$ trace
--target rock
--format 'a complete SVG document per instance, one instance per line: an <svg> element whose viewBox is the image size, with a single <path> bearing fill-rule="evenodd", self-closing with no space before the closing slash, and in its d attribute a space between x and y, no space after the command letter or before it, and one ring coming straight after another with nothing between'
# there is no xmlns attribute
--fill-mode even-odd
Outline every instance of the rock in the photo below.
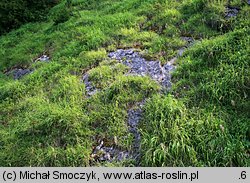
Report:
<svg viewBox="0 0 250 183"><path fill-rule="evenodd" d="M100 150L103 146L103 142L104 143L102 140L100 145L96 147L96 150Z"/></svg>
<svg viewBox="0 0 250 183"><path fill-rule="evenodd" d="M125 50L123 49L119 49L114 52L110 52L108 55L109 58L114 60L127 66L130 68L126 75L148 76L160 84L164 90L171 87L171 76L170 72L176 68L173 64L177 57L176 57L166 64L162 66L160 61L147 60L138 52L132 49ZM139 122L141 121L143 114L143 107L145 103L145 100L137 103L127 111L127 124L130 132L134 137L133 147L131 151L125 151L118 148L115 145L111 147L105 146L102 141L93 151L91 157L95 157L95 161L110 161L108 162L117 161L122 161L126 159L132 159L136 161L136 164L139 164L140 154L140 144L141 138L140 133L138 129ZM83 80L85 84L87 93L90 97L96 90L89 79L88 72L83 76ZM178 52L178 56L182 55L185 48L181 48ZM184 38L187 42L191 42L194 40L188 37Z"/></svg>
<svg viewBox="0 0 250 183"><path fill-rule="evenodd" d="M33 71L30 69L23 69L19 68L21 69L15 68L17 69L14 69L6 73L6 75L13 76L14 79L16 80L20 79L24 76L31 73Z"/></svg>
<svg viewBox="0 0 250 183"><path fill-rule="evenodd" d="M182 49L179 49L177 53L177 57L181 57L183 54L185 50L185 48L180 48Z"/></svg>
<svg viewBox="0 0 250 183"><path fill-rule="evenodd" d="M227 7L226 10L225 15L226 13L225 17L228 19L234 17L236 17L238 15L239 11L239 9L237 8L231 7Z"/></svg>
<svg viewBox="0 0 250 183"><path fill-rule="evenodd" d="M129 132L133 134L134 138L133 147L133 149L131 153L132 158L136 161L136 164L139 164L140 156L140 145L141 137L140 133L138 129L139 122L140 122L143 116L143 106L144 106L146 101L144 99L144 101L136 103L133 108L129 109L128 112L127 122L129 127Z"/></svg>
<svg viewBox="0 0 250 183"><path fill-rule="evenodd" d="M190 46L194 43L195 40L191 37L184 37L184 36L180 38L187 43L186 44L186 45L178 50L177 51L177 56L175 57L181 57L183 54L186 48Z"/></svg>
<svg viewBox="0 0 250 183"><path fill-rule="evenodd" d="M171 75L170 74L168 75L162 79L161 84L163 86L165 86L165 88L171 88L172 84L171 83Z"/></svg>
<svg viewBox="0 0 250 183"><path fill-rule="evenodd" d="M88 98L89 97L93 95L97 92L99 91L92 85L92 84L89 80L89 75L87 72L83 77L82 79L85 85L85 89L87 93Z"/></svg>
<svg viewBox="0 0 250 183"><path fill-rule="evenodd" d="M15 69L14 69L6 73L6 75L13 76L14 79L16 80L20 79L24 76L31 73L32 72L34 71L30 69L17 68ZM42 55L42 56L36 59L35 61L48 62L50 59L50 57L46 55Z"/></svg>
<svg viewBox="0 0 250 183"><path fill-rule="evenodd" d="M250 0L247 1L248 5L250 5Z"/></svg>
<svg viewBox="0 0 250 183"><path fill-rule="evenodd" d="M173 59L163 66L166 71L170 72L174 70L175 68L176 67L172 64L176 61L177 57L174 57Z"/></svg>
<svg viewBox="0 0 250 183"><path fill-rule="evenodd" d="M139 147L140 140L141 138L140 139L140 134L137 128L140 121L142 117L142 109L138 108L140 109L130 109L128 112L128 119L127 119L129 127L129 131L134 135L134 147Z"/></svg>
<svg viewBox="0 0 250 183"><path fill-rule="evenodd" d="M162 67L159 61L148 61L144 58L137 52L132 49L125 50L121 49L117 50L117 51L109 53L108 56L112 59L116 59L117 61L122 63L130 68L130 69L129 73L133 75L144 76L148 76L159 83L160 85L161 83L163 88L170 85L165 83L170 83L165 80L169 79L169 70L170 72L169 66L166 71L166 67ZM171 71L174 68L172 67ZM165 82L162 82L163 79Z"/></svg>
<svg viewBox="0 0 250 183"><path fill-rule="evenodd" d="M128 125L132 128L136 128L142 116L142 111L139 107L139 109L130 109L128 112Z"/></svg>
<svg viewBox="0 0 250 183"><path fill-rule="evenodd" d="M120 152L118 155L117 159L118 161L122 161L129 158L129 153L127 152Z"/></svg>
<svg viewBox="0 0 250 183"><path fill-rule="evenodd" d="M159 81L159 77L160 79L163 75L162 67L161 66L159 61L149 61L148 63L147 61L148 71L148 72L151 78L155 80Z"/></svg>
<svg viewBox="0 0 250 183"><path fill-rule="evenodd" d="M47 55L43 55L41 56L34 61L36 62L38 61L43 62L49 62L50 61L50 57Z"/></svg>
<svg viewBox="0 0 250 183"><path fill-rule="evenodd" d="M39 59L40 61L45 62L49 61L50 59L50 57L46 55L42 55Z"/></svg>
<svg viewBox="0 0 250 183"><path fill-rule="evenodd" d="M91 155L92 159L93 157L95 161L103 162L104 161L112 162L113 161L122 161L130 158L130 155L128 151L124 151L119 149L119 148L112 147L108 147L103 144L103 140L93 151Z"/></svg>
<svg viewBox="0 0 250 183"><path fill-rule="evenodd" d="M111 159L111 157L109 153L107 153L104 155L104 159L108 161L112 160Z"/></svg>
<svg viewBox="0 0 250 183"><path fill-rule="evenodd" d="M186 41L187 44L190 44L194 42L194 39L191 37L186 37L184 36L180 38L185 41Z"/></svg>

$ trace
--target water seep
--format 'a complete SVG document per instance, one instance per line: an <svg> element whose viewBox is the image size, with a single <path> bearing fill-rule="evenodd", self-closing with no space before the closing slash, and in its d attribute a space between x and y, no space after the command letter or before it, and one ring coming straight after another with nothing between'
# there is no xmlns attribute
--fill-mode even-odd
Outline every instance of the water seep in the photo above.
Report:
<svg viewBox="0 0 250 183"><path fill-rule="evenodd" d="M116 51L108 54L109 59L116 60L116 61L125 65L129 67L129 72L125 75L132 75L139 76L143 77L148 76L159 83L163 89L167 89L171 87L171 82L170 71L174 70L173 63L169 64L161 65L160 61L149 61L144 58L140 53L132 49L125 50L123 49L119 49ZM127 111L127 124L129 128L129 132L134 136L133 146L131 151L124 151L114 146L112 148L104 145L103 140L93 151L91 156L95 161L102 162L108 161L109 162L116 161L120 161L128 159L132 159L135 160L136 164L139 164L140 156L140 151L139 153L140 146L140 142L141 138L138 129L138 124L142 118L143 112L143 107L145 100L137 103ZM83 81L85 84L87 95L89 97L98 91L97 90L89 79L89 74L85 73L83 77Z"/></svg>
<svg viewBox="0 0 250 183"><path fill-rule="evenodd" d="M139 164L140 160L140 148L141 136L139 131L138 130L138 125L141 120L143 116L143 107L145 103L145 99L144 101L138 103L134 105L134 107L128 110L128 116L127 121L129 128L129 132L133 134L134 138L133 146L131 154L132 154L132 157L135 161L137 165Z"/></svg>
<svg viewBox="0 0 250 183"><path fill-rule="evenodd" d="M162 90L168 90L171 86L171 73L175 68L174 64L178 57L182 56L185 49L193 43L194 39L189 37L182 37L182 39L187 42L187 46L179 49L176 56L168 62L162 66L160 61L146 60L140 53L133 49L119 49L115 51L108 54L108 59L116 60L119 63L121 63L129 67L129 71L125 75L132 75L144 77L147 76L156 81L161 85ZM106 146L102 141L92 152L91 156L95 161L102 162L122 161L123 160L130 159L135 160L136 165L139 165L140 159L140 144L141 138L140 133L138 130L138 126L143 116L143 107L146 101L144 100L135 104L127 111L127 124L129 128L129 132L134 136L133 146L131 151L125 151L118 148L114 146L110 147ZM92 96L94 94L99 91L92 85L90 80L89 82L89 77L88 73L84 73L83 80L85 84L88 97Z"/></svg>

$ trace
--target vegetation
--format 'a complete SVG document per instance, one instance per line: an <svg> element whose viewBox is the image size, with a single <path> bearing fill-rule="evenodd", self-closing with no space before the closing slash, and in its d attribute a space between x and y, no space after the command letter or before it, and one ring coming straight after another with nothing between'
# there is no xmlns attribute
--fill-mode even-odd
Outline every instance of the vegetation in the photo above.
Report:
<svg viewBox="0 0 250 183"><path fill-rule="evenodd" d="M23 24L28 22L41 21L46 19L46 14L50 11L48 10L59 2L59 0L7 0L2 0L0 3L0 35L9 31L14 28L17 28Z"/></svg>
<svg viewBox="0 0 250 183"><path fill-rule="evenodd" d="M63 0L49 10L37 13L44 5L51 7L56 1L43 1L36 7L30 3L31 8L5 1L0 3L0 8L7 6L12 8L14 13L1 15L1 32L22 26L0 37L0 166L91 166L91 154L99 139L106 139L105 143L116 146L124 150L131 150L134 136L129 132L127 123L128 109L136 103L146 99L143 117L139 127L141 135L141 155L140 166L250 166L250 101L250 45L250 6L245 0L182 0L178 1L164 0ZM160 94L160 85L148 77L126 76L128 68L121 64L106 60L108 52L121 48L135 48L142 51L148 50L145 56L165 63L175 56L179 49L185 46L182 36L189 36L196 40L177 61L177 69L173 74L171 91L165 94ZM31 68L33 72L16 81L5 73L15 68ZM100 91L89 97L81 76L88 73L93 85ZM227 7L237 7L240 13L229 19L226 15ZM100 166L128 166L128 162L113 162L109 164L94 164ZM50 62L35 62L43 53L51 57ZM39 22L25 23L33 20L39 20ZM21 0L14 2L23 4Z"/></svg>

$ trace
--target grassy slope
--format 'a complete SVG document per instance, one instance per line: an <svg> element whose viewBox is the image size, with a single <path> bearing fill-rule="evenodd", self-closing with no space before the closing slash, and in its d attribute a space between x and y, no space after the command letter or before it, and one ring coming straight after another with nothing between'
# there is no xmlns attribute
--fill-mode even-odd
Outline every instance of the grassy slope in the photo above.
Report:
<svg viewBox="0 0 250 183"><path fill-rule="evenodd" d="M241 7L240 15L227 21L224 16L226 1L185 0L181 1L145 0L118 0L114 1L102 0L73 0L72 5L66 6L63 2L51 10L50 16L47 22L26 25L0 38L0 165L5 166L89 166L90 154L98 139L103 138L110 144L116 143L121 149L130 149L132 144L131 134L127 132L126 119L128 107L146 97L150 98L145 107L145 117L140 127L142 135L142 166L249 166L249 143L250 137L249 94L250 80L249 55L250 51L249 44L250 7L243 1L236 0L231 1L231 5ZM105 62L106 53L117 48L135 47L143 49L149 49L148 57L158 58L164 63L175 55L177 49L185 45L179 36L190 36L202 40L190 48L178 61L178 68L174 75L174 86L170 94L166 96L161 96L157 94L159 86L149 79L143 79L139 77L123 77L126 68L119 65ZM79 81L83 73L88 70L98 88L103 90L89 99L85 97L85 86ZM37 68L34 72L18 81L13 81L2 73L14 67L26 67ZM33 60L43 53L49 54L53 59L50 63L33 63ZM123 166L132 162L122 162L114 165ZM52 20L63 23L53 24ZM66 11L70 17L64 16ZM118 142L113 141L117 138Z"/></svg>

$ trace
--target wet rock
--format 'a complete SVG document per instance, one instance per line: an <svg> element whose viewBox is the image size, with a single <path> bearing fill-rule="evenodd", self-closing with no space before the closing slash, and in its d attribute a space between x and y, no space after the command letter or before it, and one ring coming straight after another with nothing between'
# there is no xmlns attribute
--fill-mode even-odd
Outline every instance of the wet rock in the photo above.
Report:
<svg viewBox="0 0 250 183"><path fill-rule="evenodd" d="M178 50L177 53L177 57L181 57L183 54L185 50L185 48L182 48Z"/></svg>
<svg viewBox="0 0 250 183"><path fill-rule="evenodd" d="M236 17L238 15L239 11L239 9L237 8L231 7L227 7L226 10L225 15L226 13L225 17L228 19L234 17Z"/></svg>
<svg viewBox="0 0 250 183"><path fill-rule="evenodd" d="M42 55L39 59L41 61L45 61L46 62L50 60L50 57L46 55Z"/></svg>
<svg viewBox="0 0 250 183"><path fill-rule="evenodd" d="M159 61L149 61L144 58L141 54L131 49L126 50L120 49L118 51L112 52L108 54L108 57L112 59L116 59L117 61L122 63L130 68L130 69L129 73L133 75L144 76L148 76L162 85L163 89L164 88L169 86L169 84L165 84L171 82L165 82L170 78L169 75L169 67L167 71L165 68L167 67L161 66L161 65ZM164 82L161 81L165 80L164 81Z"/></svg>
<svg viewBox="0 0 250 183"><path fill-rule="evenodd" d="M162 70L168 71L168 73L169 73L175 70L176 68L176 66L174 66L175 61L180 57L183 56L184 51L189 47L192 46L195 40L191 37L182 37L180 38L186 42L186 45L178 50L177 51L177 55L174 57L163 66L165 68ZM163 83L165 84L162 84L168 87L171 87L170 79L171 81L171 76L170 74L166 74L166 76L167 77L163 78Z"/></svg>
<svg viewBox="0 0 250 183"><path fill-rule="evenodd" d="M128 114L127 121L129 128L129 132L133 134L134 138L133 147L131 153L132 158L134 159L136 164L139 165L140 159L140 149L141 137L140 133L138 129L138 126L143 116L143 107L145 104L146 100L141 101L143 102L139 102L135 104L132 108L128 110Z"/></svg>
<svg viewBox="0 0 250 183"><path fill-rule="evenodd" d="M183 54L186 48L192 45L194 42L195 41L194 38L190 37L184 37L184 36L180 38L187 43L186 44L186 45L178 50L177 51L177 57L181 57Z"/></svg>
<svg viewBox="0 0 250 183"><path fill-rule="evenodd" d="M85 85L85 89L87 93L88 98L89 97L93 95L98 91L93 85L91 81L89 81L89 75L87 72L83 77L82 79Z"/></svg>
<svg viewBox="0 0 250 183"><path fill-rule="evenodd" d="M173 69L174 71L176 67L173 65L174 63L177 59L177 57L175 57L172 59L164 65L164 69L169 72L173 71Z"/></svg>
<svg viewBox="0 0 250 183"><path fill-rule="evenodd" d="M129 67L130 68L127 75L148 76L159 83L162 87L163 90L167 89L171 87L171 76L170 72L176 68L173 64L176 58L166 64L162 66L160 61L147 60L138 52L132 49L125 50L123 49L118 49L117 51L108 53L108 57ZM102 162L105 161L111 162L114 161L121 161L127 159L131 159L135 160L136 164L139 164L140 156L140 145L141 137L138 128L139 123L143 116L143 107L145 103L145 100L132 105L134 106L127 111L127 123L129 131L134 136L133 147L131 151L125 151L120 149L115 146L109 147L105 146L102 141L93 151L91 157L96 161ZM90 97L92 91L93 92L97 90L95 88L89 80L89 75L87 73L82 77L85 84L87 93ZM182 48L177 55L181 56L185 48ZM185 38L190 42L191 42L191 39Z"/></svg>
<svg viewBox="0 0 250 183"><path fill-rule="evenodd" d="M151 78L153 78L155 80L160 81L160 80L163 76L164 78L162 69L160 62L158 61L149 61L148 63L147 61L148 68L148 72Z"/></svg>
<svg viewBox="0 0 250 183"><path fill-rule="evenodd" d="M118 162L119 161L122 161L128 159L130 156L128 152L120 152L117 157Z"/></svg>
<svg viewBox="0 0 250 183"><path fill-rule="evenodd" d="M119 49L114 52L110 52L108 55L108 57L112 59L121 60L125 58L128 59L138 58L139 56L138 52L136 52L132 49L125 50L121 49Z"/></svg>
<svg viewBox="0 0 250 183"><path fill-rule="evenodd" d="M137 128L138 128L138 125L141 119L142 119L142 115L143 111L142 112L142 107L137 107L139 108L133 109L128 110L128 116L127 123L128 121L129 130L134 136L134 149L138 149L140 145L140 138L141 140L140 134ZM139 106L137 105L139 104L135 105L135 106Z"/></svg>
<svg viewBox="0 0 250 183"><path fill-rule="evenodd" d="M140 154L139 150L140 146L140 142L141 138L140 134L138 130L138 125L140 121L142 118L143 112L142 108L145 103L145 99L144 101L136 103L133 108L129 109L128 112L127 122L128 124L130 134L131 132L134 136L134 141L132 151L125 151L116 147L116 145L109 147L111 146L105 146L104 142L102 140L99 145L95 147L91 155L91 156L95 161L96 162L102 162L106 161L108 162L117 161L121 161L129 159L132 159L139 163Z"/></svg>
<svg viewBox="0 0 250 183"><path fill-rule="evenodd" d="M161 84L163 86L166 88L171 88L172 84L171 83L171 75L170 74L168 75L162 79ZM175 67L171 66L172 68L173 71Z"/></svg>
<svg viewBox="0 0 250 183"><path fill-rule="evenodd" d="M45 62L49 62L50 61L50 57L47 55L43 55L41 56L34 61L38 62L36 61Z"/></svg>
<svg viewBox="0 0 250 183"><path fill-rule="evenodd" d="M20 79L24 76L31 73L32 72L34 71L31 69L16 68L6 73L6 75L10 76L14 76L12 77L16 80ZM50 61L50 57L47 55L42 55L42 56L36 59L35 62L39 61L42 62L48 62Z"/></svg>
<svg viewBox="0 0 250 183"><path fill-rule="evenodd" d="M128 111L128 124L132 130L133 129L136 128L142 116L142 112L140 108L138 109L132 109Z"/></svg>
<svg viewBox="0 0 250 183"><path fill-rule="evenodd" d="M127 151L120 150L119 148L115 147L108 147L104 145L103 141L101 141L101 142L93 151L91 155L91 156L95 162L101 162L108 161L106 162L118 161L122 161L130 158L131 157L129 152Z"/></svg>
<svg viewBox="0 0 250 183"><path fill-rule="evenodd" d="M10 71L7 73L5 74L9 76L14 76L12 77L16 80L20 79L24 76L31 73L33 71L30 69L24 69L18 68L20 69L17 68L15 69L14 69Z"/></svg>
<svg viewBox="0 0 250 183"><path fill-rule="evenodd" d="M186 41L187 44L190 44L194 42L194 39L192 37L188 37L184 36L180 38L185 41Z"/></svg>

